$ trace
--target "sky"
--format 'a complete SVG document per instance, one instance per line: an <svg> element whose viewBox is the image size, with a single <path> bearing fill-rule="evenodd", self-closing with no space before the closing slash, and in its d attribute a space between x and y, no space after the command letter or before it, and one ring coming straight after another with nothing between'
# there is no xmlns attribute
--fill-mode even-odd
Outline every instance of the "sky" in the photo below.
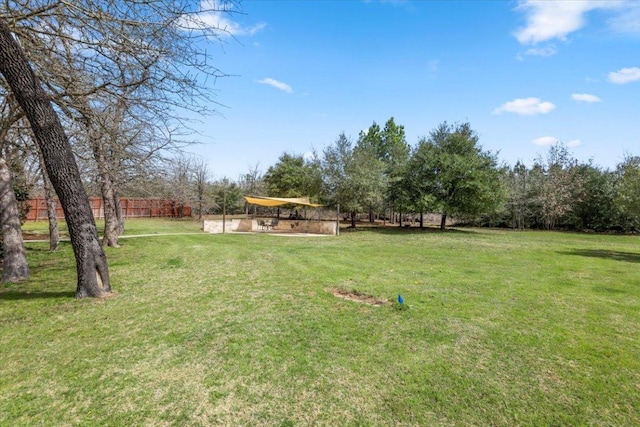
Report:
<svg viewBox="0 0 640 427"><path fill-rule="evenodd" d="M190 151L207 162L211 177L236 179L255 168L264 173L284 153L304 155L315 150L319 154L343 133L355 143L360 132L376 122L382 127L390 117L405 128L407 142L413 146L443 122L468 122L477 133L483 150L496 153L500 162L513 166L518 160L528 165L548 152L549 146L559 142L567 146L575 159L612 169L628 155L640 155L640 0L580 1L576 0L514 1L322 0L246 0L226 14L201 13L198 17L202 24L224 27L228 33L219 41L211 40L206 47L215 66L230 76L209 83L216 94L218 115L208 117L194 126L201 134ZM209 0L200 3L205 8L215 3Z"/></svg>

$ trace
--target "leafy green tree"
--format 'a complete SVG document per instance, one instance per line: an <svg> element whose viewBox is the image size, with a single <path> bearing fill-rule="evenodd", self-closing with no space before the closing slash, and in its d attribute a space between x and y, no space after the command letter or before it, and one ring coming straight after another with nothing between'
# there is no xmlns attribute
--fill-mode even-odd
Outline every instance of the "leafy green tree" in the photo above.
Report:
<svg viewBox="0 0 640 427"><path fill-rule="evenodd" d="M359 150L362 157L359 161L367 161L375 159L382 161L384 161L385 154L384 139L380 126L374 121L373 123L366 132L361 131L355 148ZM369 194L369 199L378 203L375 204L370 204L366 207L369 212L369 218L370 222L374 222L374 210L378 212L382 209L385 189L380 189L381 193L374 196L374 195Z"/></svg>
<svg viewBox="0 0 640 427"><path fill-rule="evenodd" d="M313 200L318 201L320 197L320 193L322 186L321 176L319 162L314 159L307 160L301 155L295 155L284 153L280 157L276 165L269 167L263 179L267 185L269 195L275 197L303 197L308 196Z"/></svg>
<svg viewBox="0 0 640 427"><path fill-rule="evenodd" d="M588 229L598 231L604 231L611 228L616 225L620 217L619 210L615 204L616 174L607 170L603 170L598 167L591 164L584 164L577 167L577 172L580 176L580 182L582 182L582 192L575 204L573 210L571 217L573 218L572 224L574 229L581 230Z"/></svg>
<svg viewBox="0 0 640 427"><path fill-rule="evenodd" d="M627 224L623 227L626 229L636 229L640 227L640 156L627 156L625 160L617 166L616 172L619 178L615 203L621 213L625 217Z"/></svg>
<svg viewBox="0 0 640 427"><path fill-rule="evenodd" d="M432 190L434 177L429 165L434 160L435 152L434 147L421 141L411 155L405 167L402 172L401 190L398 197L396 206L402 210L421 213L433 211L438 209L438 204L436 196Z"/></svg>
<svg viewBox="0 0 640 427"><path fill-rule="evenodd" d="M340 206L341 210L350 214L353 228L356 226L356 218L358 213L369 209L380 202L386 183L384 176L384 163L378 158L373 146L365 143L354 147L352 143L342 132L335 143L324 150L321 164L324 184L329 204L333 206Z"/></svg>
<svg viewBox="0 0 640 427"><path fill-rule="evenodd" d="M447 215L475 216L494 211L501 205L505 195L505 191L501 177L502 171L498 168L496 155L482 150L478 142L478 137L468 123L450 125L444 122L426 138L421 139L411 158L406 181L413 192L414 204L421 209L433 207L442 214L440 229L445 230Z"/></svg>
<svg viewBox="0 0 640 427"><path fill-rule="evenodd" d="M367 131L361 131L359 135L357 144L363 147L368 147L372 149L375 153L378 158L382 158L384 155L383 138L381 129L379 125L374 121Z"/></svg>
<svg viewBox="0 0 640 427"><path fill-rule="evenodd" d="M392 116L386 123L382 133L382 138L384 150L381 158L385 163L388 182L386 195L386 199L391 208L392 215L397 208L402 209L403 205L407 199L401 182L410 153L410 148L406 140L404 126L396 124Z"/></svg>
<svg viewBox="0 0 640 427"><path fill-rule="evenodd" d="M405 164L408 159L410 152L410 146L407 144L404 126L396 124L392 116L385 124L385 126L382 132L382 152L378 153L380 158L387 164L390 174L393 170L395 168Z"/></svg>
<svg viewBox="0 0 640 427"><path fill-rule="evenodd" d="M224 208L226 205L226 214L238 214L243 213L245 206L245 200L243 197L243 189L238 183L232 182L227 178L220 179L212 184L211 192L212 198L215 202L212 211L218 214L223 214Z"/></svg>
<svg viewBox="0 0 640 427"><path fill-rule="evenodd" d="M410 149L406 141L404 126L396 124L392 116L386 123L384 129L379 128L381 127L374 122L366 132L361 132L359 138L357 146L372 152L375 157L383 163L384 167L382 172L387 184L382 190L384 194L377 198L389 204L393 210L394 206L402 197L402 189L398 184L401 180L403 167L408 159Z"/></svg>
<svg viewBox="0 0 640 427"><path fill-rule="evenodd" d="M386 165L378 156L373 147L366 145L355 145L353 152L353 160L347 170L348 177L350 177L350 183L357 198L361 204L361 212L368 211L370 221L373 222L373 212L379 209L383 204L388 182L386 174Z"/></svg>
<svg viewBox="0 0 640 427"><path fill-rule="evenodd" d="M358 201L353 188L349 184L350 177L348 176L349 170L353 161L353 148L351 140L348 139L344 133L341 133L333 145L326 147L323 152L322 165L322 173L325 192L328 196L328 204L332 206L337 207L342 211L351 213L359 211L361 207ZM355 217L353 220L353 226L355 226Z"/></svg>
<svg viewBox="0 0 640 427"><path fill-rule="evenodd" d="M392 116L385 124L384 130L374 121L366 132L362 131L359 136L357 145L370 147L373 151L378 159L382 160L385 164L390 166L405 162L409 154L410 150L406 140L404 126L396 124Z"/></svg>
<svg viewBox="0 0 640 427"><path fill-rule="evenodd" d="M517 229L524 229L526 226L526 221L529 215L528 191L530 186L529 179L529 172L524 164L518 161L514 167L509 169L507 181L508 191L507 210L510 216L511 227Z"/></svg>

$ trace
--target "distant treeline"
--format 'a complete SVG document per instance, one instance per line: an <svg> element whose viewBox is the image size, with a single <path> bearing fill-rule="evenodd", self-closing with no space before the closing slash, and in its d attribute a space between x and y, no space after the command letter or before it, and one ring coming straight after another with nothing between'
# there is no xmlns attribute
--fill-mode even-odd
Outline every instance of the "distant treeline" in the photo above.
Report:
<svg viewBox="0 0 640 427"><path fill-rule="evenodd" d="M592 163L579 163L562 143L554 145L529 168L520 162L512 167L499 163L496 154L482 150L477 133L466 123L452 125L445 122L411 148L405 140L404 127L396 124L391 117L383 129L375 123L366 131L361 132L355 144L343 134L320 154L307 156L284 153L275 165L269 167L265 175L252 181L255 194L283 197L310 196L313 201L340 208L341 212L353 218L353 227L364 213L371 218L397 218L399 214L410 214L418 218L424 213L441 214L441 228L445 227L448 218L453 217L468 224L523 229L527 228L633 232L640 231L640 157L629 155L613 170L604 169Z"/></svg>

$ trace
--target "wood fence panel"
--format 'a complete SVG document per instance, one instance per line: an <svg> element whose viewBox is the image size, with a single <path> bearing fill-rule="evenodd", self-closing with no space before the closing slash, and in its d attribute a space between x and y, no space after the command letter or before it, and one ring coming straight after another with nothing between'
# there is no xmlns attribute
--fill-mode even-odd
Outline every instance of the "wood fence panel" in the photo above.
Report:
<svg viewBox="0 0 640 427"><path fill-rule="evenodd" d="M159 199L127 198L120 198L122 214L122 218L137 218L168 217L179 218L191 216L192 211L190 206L181 206L175 200ZM26 218L27 221L47 220L47 207L45 198L34 198L29 200L30 209ZM90 205L95 219L104 218L103 198L94 197L89 199ZM64 213L62 207L57 199L54 202L56 206L56 217L59 219L64 219Z"/></svg>

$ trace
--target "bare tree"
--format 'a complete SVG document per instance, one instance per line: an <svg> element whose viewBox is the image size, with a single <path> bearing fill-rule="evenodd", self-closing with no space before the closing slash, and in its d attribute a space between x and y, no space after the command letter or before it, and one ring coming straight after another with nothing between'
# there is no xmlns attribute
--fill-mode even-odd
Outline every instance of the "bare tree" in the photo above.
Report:
<svg viewBox="0 0 640 427"><path fill-rule="evenodd" d="M207 164L204 160L200 159L201 160L196 160L193 166L193 179L194 179L196 207L198 215L198 219L202 220L203 216L208 208L213 204L207 194L207 190L209 186L209 172Z"/></svg>
<svg viewBox="0 0 640 427"><path fill-rule="evenodd" d="M524 164L518 161L514 167L508 173L508 184L509 193L507 202L508 208L511 214L511 228L523 230L526 226L526 220L528 216L527 209L528 211L529 172Z"/></svg>
<svg viewBox="0 0 640 427"><path fill-rule="evenodd" d="M27 190L25 195L25 190L16 189L14 179L14 191L22 192L23 206L19 206L20 221L24 220L30 208L27 198L32 198L32 192L40 183L42 187L42 194L45 198L49 223L49 239L51 251L57 251L60 240L56 214L55 192L43 166L44 164L41 153L37 148L28 122L17 104L9 115L17 113L21 118L7 131L11 134L2 138L4 149L3 154L16 175L16 168L22 177L17 187L24 186Z"/></svg>
<svg viewBox="0 0 640 427"><path fill-rule="evenodd" d="M213 66L201 40L221 39L227 29L204 25L203 16L220 13L232 13L233 1L200 2L198 8L189 0L157 0L150 2L132 2L120 0L80 0L73 2L53 0L33 0L29 2L8 1L0 11L7 16L12 29L29 55L37 73L47 85L47 90L64 113L70 126L80 131L73 140L76 154L83 153L89 155L104 203L105 222L104 243L110 246L118 246L118 236L124 227L119 208L119 194L132 168L136 168L168 149L178 149L188 142L188 121L181 112L211 113L217 104L211 90L201 82L223 76L222 72ZM154 135L153 140L139 135Z"/></svg>
<svg viewBox="0 0 640 427"><path fill-rule="evenodd" d="M577 163L565 145L559 143L549 148L546 158L538 157L532 171L534 199L539 208L539 212L545 229L554 229L560 220L573 210L575 203L579 201L583 190L583 182L578 172Z"/></svg>
<svg viewBox="0 0 640 427"><path fill-rule="evenodd" d="M99 241L94 219L69 142L50 100L30 66L26 56L14 38L4 19L0 19L0 70L29 121L44 161L45 167L64 209L76 261L78 280L76 294L77 298L102 296L111 292L106 256Z"/></svg>
<svg viewBox="0 0 640 427"><path fill-rule="evenodd" d="M254 165L249 167L249 170L244 174L239 177L238 182L241 189L248 195L267 195L267 187L264 180L264 176L261 172L259 162ZM249 215L249 204L245 202L245 214ZM256 212L256 207L254 204L254 215Z"/></svg>
<svg viewBox="0 0 640 427"><path fill-rule="evenodd" d="M56 212L55 192L45 168L41 166L41 170L43 185L43 191L47 208L47 215L49 227L49 237L50 251L57 251L60 240L58 224ZM44 165L44 161L40 152L39 153L41 165Z"/></svg>
<svg viewBox="0 0 640 427"><path fill-rule="evenodd" d="M194 168L195 158L180 154L171 161L167 163L167 173L165 179L165 196L175 202L176 215L180 217L183 216L185 206L190 206L196 198L193 176L194 176Z"/></svg>

